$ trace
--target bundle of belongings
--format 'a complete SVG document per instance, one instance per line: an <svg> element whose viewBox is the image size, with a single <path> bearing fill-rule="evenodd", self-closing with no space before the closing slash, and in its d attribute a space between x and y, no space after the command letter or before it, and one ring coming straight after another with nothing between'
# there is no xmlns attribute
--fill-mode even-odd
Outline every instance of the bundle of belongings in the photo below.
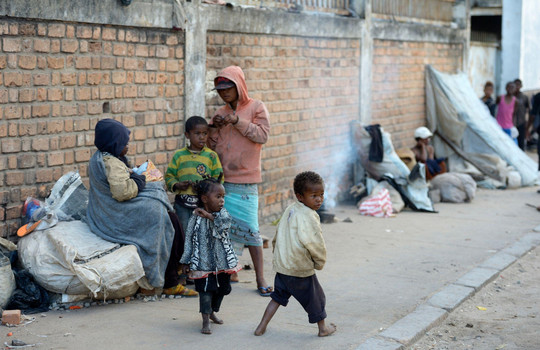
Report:
<svg viewBox="0 0 540 350"><path fill-rule="evenodd" d="M450 172L468 174L474 178L479 186L489 188L511 188L534 185L538 180L537 164L520 149L508 135L504 133L483 102L476 95L466 75L462 73L454 75L442 73L427 65L426 78L426 98L428 127L434 135L433 144L438 157L447 158L447 164Z"/></svg>
<svg viewBox="0 0 540 350"><path fill-rule="evenodd" d="M137 248L133 245L123 245L109 242L92 233L85 221L88 202L88 193L78 173L70 172L61 177L54 186L49 197L43 202L30 198L26 201L23 214L28 222L19 229L18 234L21 238L18 243L18 257L24 269L30 273L37 283L48 291L62 294L62 302L74 302L88 298L109 299L121 298L135 294L139 287L150 289ZM138 171L159 182L164 177L150 161L134 171Z"/></svg>
<svg viewBox="0 0 540 350"><path fill-rule="evenodd" d="M369 177L367 184L369 196L359 204L360 212L364 215L383 217L391 216L407 206L416 211L434 212L432 201L428 195L428 186L426 181L424 164L416 164L411 171L395 152L389 133L385 132L379 125L365 127L358 122L352 122L353 136L357 152L357 157ZM388 202L391 202L392 210L388 210Z"/></svg>

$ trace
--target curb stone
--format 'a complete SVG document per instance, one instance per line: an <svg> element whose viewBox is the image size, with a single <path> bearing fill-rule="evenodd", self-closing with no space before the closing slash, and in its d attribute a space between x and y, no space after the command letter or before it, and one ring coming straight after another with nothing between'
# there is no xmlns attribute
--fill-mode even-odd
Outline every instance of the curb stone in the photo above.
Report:
<svg viewBox="0 0 540 350"><path fill-rule="evenodd" d="M506 248L501 251L507 254L513 255L519 258L523 257L528 252L534 248L534 245L529 242L524 242L520 240L511 246Z"/></svg>
<svg viewBox="0 0 540 350"><path fill-rule="evenodd" d="M512 264L517 260L517 257L505 253L501 251L500 251L489 258L479 265L481 267L490 268L502 271L503 270Z"/></svg>
<svg viewBox="0 0 540 350"><path fill-rule="evenodd" d="M404 345L414 342L420 338L424 332L438 324L447 317L448 313L443 309L426 305L421 305L414 311L396 322L380 334L382 337L393 339Z"/></svg>
<svg viewBox="0 0 540 350"><path fill-rule="evenodd" d="M455 283L456 284L474 288L477 291L496 278L499 274L499 270L488 268L477 267L467 273L458 279Z"/></svg>
<svg viewBox="0 0 540 350"><path fill-rule="evenodd" d="M431 305L445 310L450 312L456 308L467 299L475 293L475 289L468 287L454 284L450 284L445 287L440 291L431 297L427 302L427 303Z"/></svg>
<svg viewBox="0 0 540 350"><path fill-rule="evenodd" d="M369 339L356 348L356 350L371 350L375 349L380 350L403 350L404 346L392 340L375 338L369 338Z"/></svg>
<svg viewBox="0 0 540 350"><path fill-rule="evenodd" d="M532 244L534 246L539 245L540 243L540 233L529 233L520 239L519 241Z"/></svg>
<svg viewBox="0 0 540 350"><path fill-rule="evenodd" d="M446 286L432 297L424 304L419 306L416 310L400 319L378 335L369 338L358 346L355 350L402 350L413 344L424 335L427 331L441 323L446 317L462 303L497 277L504 270L514 263L520 258L540 244L540 229L540 224L530 233L525 235L511 245L492 256L465 274L453 283Z"/></svg>

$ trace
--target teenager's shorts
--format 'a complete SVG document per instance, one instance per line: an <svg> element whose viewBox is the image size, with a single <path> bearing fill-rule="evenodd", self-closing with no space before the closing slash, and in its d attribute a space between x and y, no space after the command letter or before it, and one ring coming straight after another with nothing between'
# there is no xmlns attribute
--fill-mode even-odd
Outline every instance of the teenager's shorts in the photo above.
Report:
<svg viewBox="0 0 540 350"><path fill-rule="evenodd" d="M326 318L325 305L326 300L324 292L315 274L308 277L295 277L277 273L275 277L274 286L274 291L272 292L271 297L274 301L283 306L287 306L290 297L293 296L302 306L308 314L309 322L312 323L316 323Z"/></svg>

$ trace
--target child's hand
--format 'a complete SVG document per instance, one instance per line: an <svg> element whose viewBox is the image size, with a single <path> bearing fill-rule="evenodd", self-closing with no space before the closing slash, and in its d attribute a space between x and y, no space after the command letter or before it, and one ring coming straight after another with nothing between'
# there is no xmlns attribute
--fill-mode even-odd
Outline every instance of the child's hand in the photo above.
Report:
<svg viewBox="0 0 540 350"><path fill-rule="evenodd" d="M173 190L176 191L183 191L189 188L190 185L191 187L191 181L182 181L175 184L174 183Z"/></svg>
<svg viewBox="0 0 540 350"><path fill-rule="evenodd" d="M190 271L190 269L189 265L185 264L182 264L181 267L182 273L187 275Z"/></svg>
<svg viewBox="0 0 540 350"><path fill-rule="evenodd" d="M225 121L224 117L219 115L215 115L213 118L213 125L214 125L218 128L220 128L226 125L227 123Z"/></svg>
<svg viewBox="0 0 540 350"><path fill-rule="evenodd" d="M230 114L226 116L225 115L224 120L227 124L231 123L232 124L236 124L238 122L239 118L238 116L232 115Z"/></svg>
<svg viewBox="0 0 540 350"><path fill-rule="evenodd" d="M213 215L209 213L205 210L201 208L196 208L193 212L193 214L197 215L201 217L206 218L213 221L214 220L214 216Z"/></svg>

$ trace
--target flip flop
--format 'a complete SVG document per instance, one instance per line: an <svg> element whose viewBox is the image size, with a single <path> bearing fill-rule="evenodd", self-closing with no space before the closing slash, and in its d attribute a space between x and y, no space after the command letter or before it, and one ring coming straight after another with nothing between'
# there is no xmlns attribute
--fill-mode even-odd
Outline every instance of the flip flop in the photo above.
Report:
<svg viewBox="0 0 540 350"><path fill-rule="evenodd" d="M272 291L273 290L268 290L273 288L270 286L266 287L258 287L258 293L261 295L259 296L268 297L271 295Z"/></svg>
<svg viewBox="0 0 540 350"><path fill-rule="evenodd" d="M22 237L30 233L35 230L35 229L42 221L41 219L33 224L28 224L24 225L18 229L17 234L17 236Z"/></svg>

